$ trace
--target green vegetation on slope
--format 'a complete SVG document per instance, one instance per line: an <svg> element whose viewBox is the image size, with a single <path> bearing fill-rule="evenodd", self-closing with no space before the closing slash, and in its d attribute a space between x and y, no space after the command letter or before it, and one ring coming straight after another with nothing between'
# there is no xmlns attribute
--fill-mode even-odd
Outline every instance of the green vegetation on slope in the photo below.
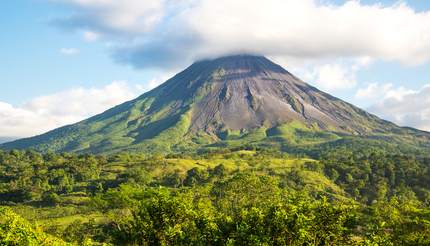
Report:
<svg viewBox="0 0 430 246"><path fill-rule="evenodd" d="M56 246L67 245L65 242L41 231L40 228L34 227L29 223L18 215L12 211L12 209L5 207L0 207L0 245L51 245Z"/></svg>
<svg viewBox="0 0 430 246"><path fill-rule="evenodd" d="M416 148L430 148L430 134L414 129L399 127L392 123L383 120L337 98L331 96L301 81L278 65L263 57L243 55L219 58L211 61L197 62L156 88L136 98L76 124L62 127L41 135L0 145L0 149L32 149L46 153L51 152L59 153L64 152L110 154L123 151L169 153L192 152L223 147L240 147L245 145L276 148L285 151L294 148L312 148L347 138L368 139L376 139Z"/></svg>

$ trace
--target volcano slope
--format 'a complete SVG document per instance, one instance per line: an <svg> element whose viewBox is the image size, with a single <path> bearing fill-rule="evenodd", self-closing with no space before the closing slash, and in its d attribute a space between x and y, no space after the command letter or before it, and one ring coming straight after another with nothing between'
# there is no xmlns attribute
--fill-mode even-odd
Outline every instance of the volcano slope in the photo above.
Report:
<svg viewBox="0 0 430 246"><path fill-rule="evenodd" d="M1 145L2 149L33 149L41 151L92 153L108 153L125 150L130 151L173 152L209 148L250 146L271 146L286 150L298 147L342 143L347 139L365 139L415 148L428 147L430 133L408 128L403 128L375 116L348 103L321 91L300 80L280 66L262 56L238 55L196 62L158 87L136 98L76 124L65 126L35 137L23 139Z"/></svg>

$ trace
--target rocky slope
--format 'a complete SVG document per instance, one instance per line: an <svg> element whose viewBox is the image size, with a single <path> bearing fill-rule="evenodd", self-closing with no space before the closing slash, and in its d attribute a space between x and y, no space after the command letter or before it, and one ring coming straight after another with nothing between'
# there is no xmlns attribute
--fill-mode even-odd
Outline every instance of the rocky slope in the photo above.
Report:
<svg viewBox="0 0 430 246"><path fill-rule="evenodd" d="M261 56L239 55L197 62L156 88L133 100L115 107L105 112L73 125L66 126L36 137L19 140L1 145L5 149L19 148L17 149L32 148L43 151L111 152L121 150L167 151L201 147L224 141L235 140L240 143L265 141L271 137L273 141L291 141L300 133L316 141L329 141L346 135L403 140L414 142L428 142L428 133L396 126L350 104L321 91L300 80L280 66ZM252 134L259 136L249 139Z"/></svg>

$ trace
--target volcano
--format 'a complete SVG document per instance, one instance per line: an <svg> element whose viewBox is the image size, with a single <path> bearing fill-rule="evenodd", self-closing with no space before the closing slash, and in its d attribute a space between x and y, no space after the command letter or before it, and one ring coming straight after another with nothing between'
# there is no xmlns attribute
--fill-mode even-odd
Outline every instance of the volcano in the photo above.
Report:
<svg viewBox="0 0 430 246"><path fill-rule="evenodd" d="M275 142L295 144L306 144L333 141L344 136L355 136L373 138L406 140L414 142L429 141L428 133L409 128L403 128L382 119L348 103L321 91L301 80L280 66L261 56L237 55L196 62L158 87L138 97L81 122L63 127L35 137L19 140L1 145L3 149L23 149L32 148L40 151L105 153L123 150L136 151L161 151L165 152L207 147Z"/></svg>

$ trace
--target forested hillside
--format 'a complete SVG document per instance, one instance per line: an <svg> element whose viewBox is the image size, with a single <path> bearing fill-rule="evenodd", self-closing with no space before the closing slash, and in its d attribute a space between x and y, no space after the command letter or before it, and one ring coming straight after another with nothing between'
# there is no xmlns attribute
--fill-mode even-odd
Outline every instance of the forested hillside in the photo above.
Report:
<svg viewBox="0 0 430 246"><path fill-rule="evenodd" d="M193 154L150 155L122 153L109 156L39 153L32 151L20 151L0 152L0 219L0 245L7 245L246 245L430 245L430 157L423 155L407 155L370 147L354 151L339 147L330 151L314 150L313 159L304 154L288 154L268 149L219 149L215 151Z"/></svg>

